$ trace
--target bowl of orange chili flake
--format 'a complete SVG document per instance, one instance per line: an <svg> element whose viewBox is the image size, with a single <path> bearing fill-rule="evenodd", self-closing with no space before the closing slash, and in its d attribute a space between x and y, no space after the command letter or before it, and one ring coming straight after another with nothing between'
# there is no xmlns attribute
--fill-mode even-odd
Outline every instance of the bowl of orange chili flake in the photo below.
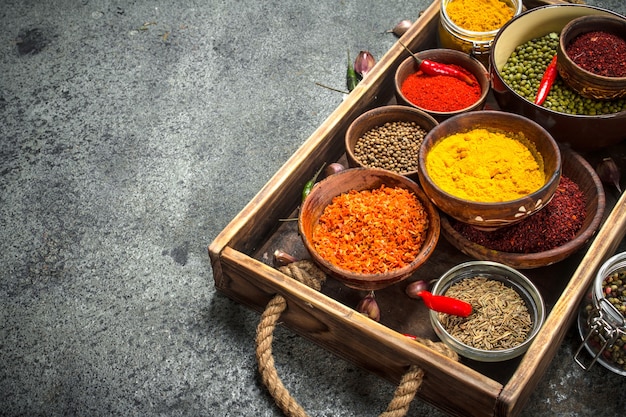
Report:
<svg viewBox="0 0 626 417"><path fill-rule="evenodd" d="M374 168L351 168L332 175L316 184L301 206L298 223L303 242L315 263L326 273L349 287L361 290L378 290L399 282L411 276L433 253L440 235L440 218L437 210L417 183L406 177L386 170Z"/></svg>

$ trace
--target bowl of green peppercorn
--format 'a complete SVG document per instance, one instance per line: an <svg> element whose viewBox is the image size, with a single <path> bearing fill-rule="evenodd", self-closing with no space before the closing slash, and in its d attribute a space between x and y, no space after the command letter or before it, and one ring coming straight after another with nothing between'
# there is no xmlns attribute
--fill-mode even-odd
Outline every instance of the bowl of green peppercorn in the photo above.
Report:
<svg viewBox="0 0 626 417"><path fill-rule="evenodd" d="M557 54L561 32L568 23L577 18L590 15L621 17L617 13L594 6L574 4L560 4L539 7L527 10L504 25L495 38L490 59L490 68L493 94L498 105L502 110L524 116L545 127L557 142L567 145L578 151L590 151L602 149L619 143L626 138L626 98L619 98L611 100L597 100L584 97L569 87L557 73L542 105L535 103L542 81L552 60Z"/></svg>
<svg viewBox="0 0 626 417"><path fill-rule="evenodd" d="M354 168L359 167L385 169L408 177L417 181L418 157L419 149L424 138L429 131L439 123L434 118L425 112L415 108L399 105L388 105L372 109L364 113L354 120L346 131L345 138L346 155L349 166Z"/></svg>

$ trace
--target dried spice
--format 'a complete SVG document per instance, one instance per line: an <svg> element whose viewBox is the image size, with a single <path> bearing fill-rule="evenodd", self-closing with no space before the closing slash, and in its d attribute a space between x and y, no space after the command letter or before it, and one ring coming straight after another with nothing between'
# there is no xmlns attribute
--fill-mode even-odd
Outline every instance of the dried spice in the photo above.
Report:
<svg viewBox="0 0 626 417"><path fill-rule="evenodd" d="M525 302L516 291L499 281L480 276L466 278L450 286L444 295L465 301L471 304L474 312L467 318L439 313L439 320L448 333L457 340L471 347L486 350L501 350L513 348L521 344L528 338L533 325L531 316Z"/></svg>
<svg viewBox="0 0 626 417"><path fill-rule="evenodd" d="M498 30L513 17L514 11L506 2L498 0L452 0L447 4L446 11L451 20L458 26L469 31L480 32L486 32Z"/></svg>
<svg viewBox="0 0 626 417"><path fill-rule="evenodd" d="M423 139L427 133L425 129L415 122L401 121L393 121L371 129L363 134L355 143L354 154L356 159L365 166L390 170L399 173L405 173L417 170L419 152Z"/></svg>
<svg viewBox="0 0 626 417"><path fill-rule="evenodd" d="M594 31L583 33L574 38L566 48L566 52L570 59L579 66L588 71L601 76L612 77L626 77L626 40L617 35L602 31Z"/></svg>
<svg viewBox="0 0 626 417"><path fill-rule="evenodd" d="M521 221L512 225L488 232L478 230L469 225L453 220L451 224L453 228L467 239L482 246L498 251L514 253L537 253L558 247L572 240L580 230L586 217L586 203L584 195L576 183L563 175L551 201L541 210Z"/></svg>
<svg viewBox="0 0 626 417"><path fill-rule="evenodd" d="M443 112L448 112L460 110L469 107L478 101L481 95L481 88L475 76L468 71L461 67L452 64L448 66L466 74L470 78L474 80L472 85L454 76L446 75L429 75L421 71L410 74L404 81L401 86L401 92L408 101L421 108L432 111Z"/></svg>
<svg viewBox="0 0 626 417"><path fill-rule="evenodd" d="M331 263L341 268L358 273L372 274L388 272L408 265L416 258L424 242L429 224L428 215L419 199L410 191L402 188L382 186L378 189L358 191L354 190L335 197L324 210L313 232L312 243L319 255Z"/></svg>
<svg viewBox="0 0 626 417"><path fill-rule="evenodd" d="M445 192L466 200L482 202L499 202L515 200L536 191L544 185L545 179L542 162L538 153L531 151L522 133L517 134L493 131L482 128L477 128L466 132L462 132L450 135L437 142L429 152L426 159L426 169L433 182Z"/></svg>

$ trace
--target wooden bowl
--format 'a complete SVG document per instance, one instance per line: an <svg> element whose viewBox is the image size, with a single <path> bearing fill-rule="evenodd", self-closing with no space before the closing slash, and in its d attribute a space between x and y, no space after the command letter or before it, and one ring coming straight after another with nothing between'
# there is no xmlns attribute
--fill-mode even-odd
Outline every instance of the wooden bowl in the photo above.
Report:
<svg viewBox="0 0 626 417"><path fill-rule="evenodd" d="M373 168L365 165L357 159L354 151L356 143L366 132L390 122L414 122L420 126L427 132L439 123L434 118L427 113L418 109L406 106L398 105L390 105L375 108L364 113L352 122L346 132L345 139L346 155L349 167L358 167ZM417 181L417 169L409 171L401 172L395 172Z"/></svg>
<svg viewBox="0 0 626 417"><path fill-rule="evenodd" d="M532 39L544 36L552 32L560 33L567 23L576 18L588 15L620 16L619 14L593 6L563 3L563 4L544 6L530 9L516 17L503 26L496 37L491 50L490 65L493 95L502 110L521 115L536 122L545 128L557 142L567 144L577 151L590 151L602 149L619 143L626 138L626 111L601 115L576 115L556 111L537 105L515 92L507 83L503 75L502 70L507 60L516 47Z"/></svg>
<svg viewBox="0 0 626 417"><path fill-rule="evenodd" d="M557 54L557 67L559 74L567 85L584 97L603 100L608 100L626 97L626 76L614 77L599 75L578 66L566 52L569 45L580 35L591 32L600 31L612 34L626 40L626 19L614 16L598 16L590 15L577 18L569 22L563 29L560 36Z"/></svg>
<svg viewBox="0 0 626 417"><path fill-rule="evenodd" d="M418 71L415 59L411 56L405 59L397 68L394 79L396 100L400 104L416 108L429 114L438 121L441 121L458 114L475 110L479 110L483 108L486 102L488 94L490 90L490 83L489 74L484 65L475 58L461 51L449 49L432 49L414 53L418 58L425 59L440 63L456 65L465 69L474 75L477 79L481 88L481 94L478 100L470 106L455 111L445 112L428 109L419 106L408 100L402 92L402 85L408 76Z"/></svg>
<svg viewBox="0 0 626 417"><path fill-rule="evenodd" d="M440 210L459 221L484 229L493 229L518 222L542 208L552 197L558 185L561 173L561 154L556 142L546 130L534 122L521 116L499 111L483 110L461 114L442 122L430 131L424 140L419 155L419 180L425 192ZM536 150L543 158L545 184L535 192L515 200L500 202L480 202L463 199L443 191L431 178L426 168L426 162L429 152L436 144L450 135L475 129L484 128L494 131L523 133L526 139L535 146Z"/></svg>
<svg viewBox="0 0 626 417"><path fill-rule="evenodd" d="M404 176L386 170L369 168L351 168L330 176L315 185L301 207L298 222L299 229L305 246L312 258L323 271L349 287L361 290L378 290L408 278L414 272L428 259L435 249L440 233L440 220L438 211L432 204L417 183ZM425 239L420 251L414 260L407 266L379 274L358 274L331 263L320 256L316 251L312 243L313 230L326 206L337 196L352 190L359 191L378 188L383 184L390 187L399 187L411 191L420 201L426 210L429 221L429 225Z"/></svg>
<svg viewBox="0 0 626 417"><path fill-rule="evenodd" d="M585 196L587 216L581 228L573 240L559 247L542 252L525 254L496 251L473 242L467 239L453 228L447 216L441 216L441 232L445 239L462 252L478 260L496 261L520 269L531 269L550 265L565 259L577 251L591 239L601 223L605 208L605 195L602 183L595 171L587 161L578 153L571 151L564 151L562 168L563 174L577 184Z"/></svg>

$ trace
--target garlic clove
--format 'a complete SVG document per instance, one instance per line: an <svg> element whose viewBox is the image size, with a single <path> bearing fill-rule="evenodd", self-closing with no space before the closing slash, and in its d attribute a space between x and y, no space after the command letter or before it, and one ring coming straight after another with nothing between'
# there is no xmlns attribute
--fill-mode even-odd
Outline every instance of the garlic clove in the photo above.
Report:
<svg viewBox="0 0 626 417"><path fill-rule="evenodd" d="M373 291L372 291L361 300L357 306L356 310L360 313L365 315L371 319L378 322L380 319L380 309L377 302Z"/></svg>
<svg viewBox="0 0 626 417"><path fill-rule="evenodd" d="M336 163L332 163L327 166L324 173L326 178L327 177L334 174L335 174L344 170L345 168L342 164L335 162Z"/></svg>
<svg viewBox="0 0 626 417"><path fill-rule="evenodd" d="M418 280L411 283L407 285L405 289L405 293L411 298L417 299L422 298L420 294L424 291L428 290L429 285L426 281L422 280Z"/></svg>
<svg viewBox="0 0 626 417"><path fill-rule="evenodd" d="M396 24L396 26L392 29L385 32L390 33L392 33L398 37L400 37L412 26L413 22L409 20L403 20Z"/></svg>
<svg viewBox="0 0 626 417"><path fill-rule="evenodd" d="M297 261L298 259L291 255L283 251L284 250L276 249L273 255L274 257L274 262L276 266L284 266Z"/></svg>
<svg viewBox="0 0 626 417"><path fill-rule="evenodd" d="M597 164L596 171L599 177L603 182L608 183L614 185L617 189L619 193L621 193L620 180L621 175L620 170L614 160L610 157L606 157L601 161Z"/></svg>
<svg viewBox="0 0 626 417"><path fill-rule="evenodd" d="M366 76L366 74L372 70L376 63L374 56L368 51L364 51L360 51L355 60L354 69L362 78Z"/></svg>

